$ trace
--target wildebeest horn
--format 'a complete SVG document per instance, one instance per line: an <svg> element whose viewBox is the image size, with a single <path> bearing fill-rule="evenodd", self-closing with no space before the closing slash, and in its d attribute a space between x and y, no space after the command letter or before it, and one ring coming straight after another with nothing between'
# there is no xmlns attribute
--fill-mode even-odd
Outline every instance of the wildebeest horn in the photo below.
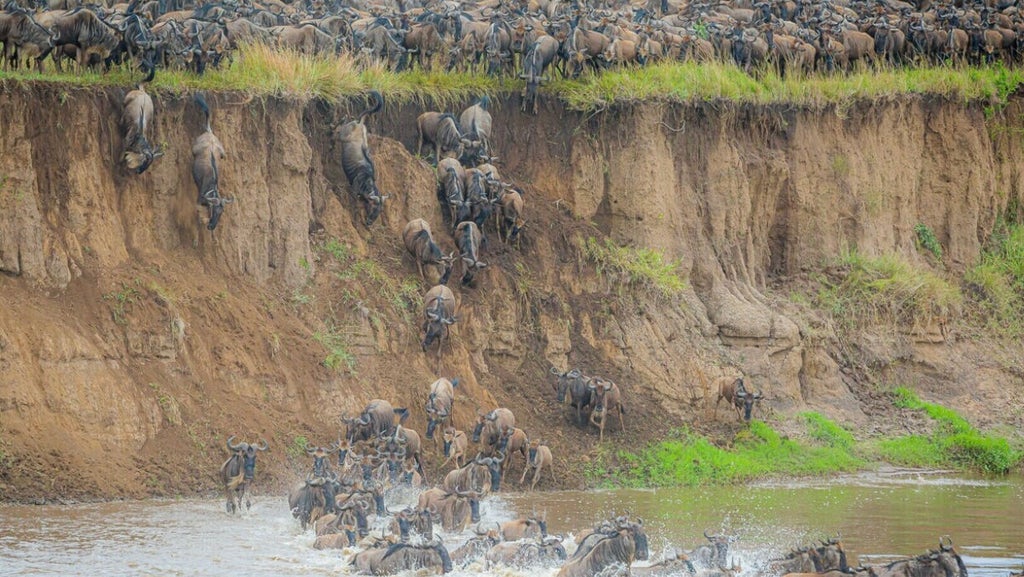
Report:
<svg viewBox="0 0 1024 577"><path fill-rule="evenodd" d="M441 320L442 323L447 325L451 325L455 323L456 321L457 320L454 317L450 318L445 318Z"/></svg>
<svg viewBox="0 0 1024 577"><path fill-rule="evenodd" d="M941 551L950 551L953 547L953 543L951 538L949 535L945 535L939 538L939 543ZM949 544L944 546L944 541Z"/></svg>
<svg viewBox="0 0 1024 577"><path fill-rule="evenodd" d="M552 366L549 370L550 373L552 374L561 376L562 374L556 368Z"/></svg>
<svg viewBox="0 0 1024 577"><path fill-rule="evenodd" d="M268 450L269 446L267 442L266 441L261 439L260 441L262 445L263 446L257 446L256 449L261 451L265 451Z"/></svg>
<svg viewBox="0 0 1024 577"><path fill-rule="evenodd" d="M708 535L708 533L706 529L704 532L704 536L710 541L712 541L716 539L717 537L717 535Z"/></svg>
<svg viewBox="0 0 1024 577"><path fill-rule="evenodd" d="M317 447L306 446L306 453L311 455L313 454L317 451Z"/></svg>
<svg viewBox="0 0 1024 577"><path fill-rule="evenodd" d="M235 445L234 446L232 442L234 438L235 440L235 436L231 435L227 440L227 445L228 449L234 451L234 450L238 450L241 448L241 444Z"/></svg>

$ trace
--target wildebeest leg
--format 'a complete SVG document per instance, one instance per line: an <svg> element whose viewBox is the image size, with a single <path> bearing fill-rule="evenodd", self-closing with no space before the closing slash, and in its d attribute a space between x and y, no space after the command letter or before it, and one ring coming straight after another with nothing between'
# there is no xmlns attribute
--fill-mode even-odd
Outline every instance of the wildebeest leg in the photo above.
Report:
<svg viewBox="0 0 1024 577"><path fill-rule="evenodd" d="M251 508L251 498L250 483L246 481L243 486L243 492L247 513ZM241 504L241 496L240 499L239 508Z"/></svg>
<svg viewBox="0 0 1024 577"><path fill-rule="evenodd" d="M532 491L534 490L537 483L539 479L541 473L542 467L538 465L535 470L531 484L530 489Z"/></svg>
<svg viewBox="0 0 1024 577"><path fill-rule="evenodd" d="M519 485L522 485L524 482L528 473L532 467L528 462L527 465L524 469L519 482Z"/></svg>

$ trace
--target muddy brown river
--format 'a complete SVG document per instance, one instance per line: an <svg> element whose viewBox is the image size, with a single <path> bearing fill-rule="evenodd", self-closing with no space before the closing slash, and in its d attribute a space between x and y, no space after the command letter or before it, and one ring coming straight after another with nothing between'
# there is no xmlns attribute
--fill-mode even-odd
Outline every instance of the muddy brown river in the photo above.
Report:
<svg viewBox="0 0 1024 577"><path fill-rule="evenodd" d="M740 535L733 552L747 575L753 577L758 563L797 544L840 532L852 562L875 563L935 548L941 535L951 535L972 577L1002 577L1024 566L1024 478L1014 477L990 480L954 477L938 473L886 471L825 480L758 484L743 487L504 494L482 502L483 522L508 520L520 514L546 513L550 533L570 534L590 526L600 519L626 511L645 520L653 561L668 547L690 549L704 542L703 530ZM41 575L265 576L347 574L346 560L351 551L313 551L313 531L303 532L289 513L284 495L259 495L250 513L228 517L220 500L159 500L64 506L0 506L0 576ZM451 574L457 577L484 575L550 577L556 570L486 571L477 564ZM415 500L412 493L391 498L388 509L395 510ZM449 548L455 548L469 536L444 535Z"/></svg>

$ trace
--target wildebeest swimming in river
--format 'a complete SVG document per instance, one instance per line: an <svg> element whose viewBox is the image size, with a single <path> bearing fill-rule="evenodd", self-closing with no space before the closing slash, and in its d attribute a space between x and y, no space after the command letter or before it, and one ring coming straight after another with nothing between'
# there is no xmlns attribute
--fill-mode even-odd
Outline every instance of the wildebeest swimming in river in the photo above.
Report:
<svg viewBox="0 0 1024 577"><path fill-rule="evenodd" d="M251 485L254 479L257 451L266 451L268 447L266 441L261 441L261 446L245 443L233 444L234 436L227 438L226 446L233 454L220 468L221 478L224 485L227 502L226 508L228 513L233 513L240 510L244 498L247 510L251 507L250 494Z"/></svg>

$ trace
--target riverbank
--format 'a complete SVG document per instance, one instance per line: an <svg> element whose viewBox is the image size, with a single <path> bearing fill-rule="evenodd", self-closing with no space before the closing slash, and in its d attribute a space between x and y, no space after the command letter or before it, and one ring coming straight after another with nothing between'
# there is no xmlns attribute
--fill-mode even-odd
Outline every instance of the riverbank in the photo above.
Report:
<svg viewBox="0 0 1024 577"><path fill-rule="evenodd" d="M439 362L420 350L421 295L428 288L399 240L406 221L425 217L446 253L455 247L436 200L434 167L416 156L415 118L427 107L460 111L471 99L430 104L397 98L367 120L380 190L392 193L380 221L368 230L355 210L330 137L334 126L364 109L362 97L329 102L210 91L213 127L229 152L219 172L229 204L214 239L197 226L190 150L205 121L189 94L156 90L155 140L166 153L147 173L135 177L119 167L121 88L4 81L0 94L0 171L0 357L6 380L0 390L0 494L9 501L215 494L227 436L267 440L272 450L260 456L260 480L266 490L283 491L308 469L305 444L328 445L339 436L338 416L356 414L374 397L412 409L407 426L423 432L426 387L439 376L461 378L454 419L460 430L471 429L477 410L510 407L527 434L552 446L561 476L541 481L541 489L588 487L588 470L602 454L637 453L684 428L722 447L757 434L723 412L714 419L715 379L743 374L750 389L764 392L760 417L783 440L808 434L799 414L813 412L847 427L856 439L902 436L905 411L893 406L890 390L906 385L927 401L956 409L975 429L993 434L1024 427L1024 390L1016 242L1022 194L1022 106L1013 94L997 110L982 102L908 96L836 109L715 102L642 102L595 114L574 111L551 98L536 116L520 114L517 99L493 98L494 145L502 178L524 189L529 224L518 246L490 239L477 286L455 287L460 318ZM612 419L600 444L596 429L577 427L554 396L551 366L611 378L623 388L626 432ZM443 474L438 449L427 446L425 463L430 481Z"/></svg>

